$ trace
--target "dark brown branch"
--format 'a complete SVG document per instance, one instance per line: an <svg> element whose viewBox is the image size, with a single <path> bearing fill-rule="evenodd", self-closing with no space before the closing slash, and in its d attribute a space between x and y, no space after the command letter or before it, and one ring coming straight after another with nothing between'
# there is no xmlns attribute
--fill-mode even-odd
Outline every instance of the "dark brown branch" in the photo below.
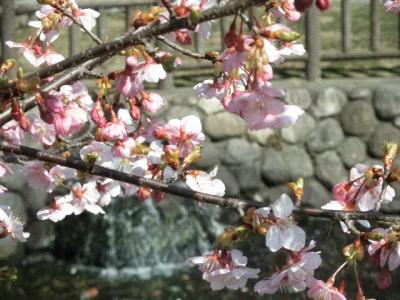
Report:
<svg viewBox="0 0 400 300"><path fill-rule="evenodd" d="M28 158L60 165L75 169L89 174L113 179L122 182L133 184L139 186L143 186L200 202L211 204L232 209L236 211L245 211L251 207L262 207L266 205L265 203L256 202L242 199L220 197L198 192L159 181L121 172L95 165L89 165L80 159L66 158L35 149L23 146L10 145L4 142L0 144L0 150L9 153L28 157ZM400 222L400 215L385 214L380 212L358 212L336 211L305 208L295 208L294 213L299 215L339 220L359 220L380 221L388 224L392 224Z"/></svg>
<svg viewBox="0 0 400 300"><path fill-rule="evenodd" d="M175 43L174 43L163 36L157 36L156 38L160 41L182 54L192 58L199 59L203 59L211 61L213 61L213 58L204 54L191 51L182 47L181 47Z"/></svg>

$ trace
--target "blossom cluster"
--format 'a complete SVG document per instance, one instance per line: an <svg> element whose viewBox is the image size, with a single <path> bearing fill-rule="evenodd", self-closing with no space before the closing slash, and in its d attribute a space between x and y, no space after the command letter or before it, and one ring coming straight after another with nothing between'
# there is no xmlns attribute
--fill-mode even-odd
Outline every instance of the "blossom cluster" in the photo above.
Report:
<svg viewBox="0 0 400 300"><path fill-rule="evenodd" d="M23 145L34 142L35 147L50 153L79 160L89 167L98 166L127 174L136 181L154 179L168 184L180 180L195 192L222 197L225 193L225 184L217 178L217 166L209 172L193 169L192 165L201 158L201 147L205 140L200 119L193 115L164 122L154 117L166 104L163 97L149 88L165 79L171 68L180 66L182 61L172 53L149 48L146 41L119 52L125 63L124 69L97 75L97 95L91 94L84 83L79 81L45 92L41 88L42 81L32 76L29 82L18 72L18 80L10 80L5 76L14 63L2 63L0 70L0 76L6 92L15 87L6 105L10 106L13 120L0 127L0 138L8 144ZM355 264L363 259L365 250L369 253L371 263L379 268L378 287L387 288L391 283L391 272L400 266L400 233L396 227L374 227L367 221L341 219L340 224L344 232L357 235L355 240L344 248L345 261L327 281L316 279L314 274L321 264L321 253L313 250L317 243L312 240L306 245L306 233L296 222L294 215L303 195L303 179L287 185L296 197L296 203L285 193L270 206L249 209L242 213L242 225L234 229L227 229L218 239L216 248L210 254L188 259L190 265L198 265L203 277L213 290L228 289L244 289L249 279L258 279L262 269L247 267L248 260L242 251L234 248L235 244L253 234L265 236L265 246L273 253L285 255L285 262L275 266L275 272L254 284L254 291L259 294L273 294L283 290L294 292L306 291L311 299L346 299L344 286L335 287L336 275L348 265L354 266L357 289L357 299L365 299ZM226 48L222 53L210 52L203 55L205 59L213 61L214 77L196 85L193 91L203 99L217 98L226 110L242 118L251 130L288 127L294 124L304 113L303 109L283 102L284 92L272 86L273 67L283 62L287 56L305 54L304 47L298 42L300 35L288 26L274 21L283 16L289 21L298 21L301 12L311 7L312 0L281 0L269 2L262 22L252 15L247 20L239 14L235 17L223 39ZM50 195L50 204L37 212L38 219L58 222L67 217L84 213L104 214L113 198L134 196L140 201L152 200L159 202L165 200L165 193L146 186L81 173L72 168L42 161L21 159L22 169L20 174L25 177L31 187L45 189ZM28 23L36 30L23 43L7 42L7 46L20 48L24 57L36 68L43 64L54 65L65 58L53 50L51 44L57 40L61 28L77 25L92 37L91 31L95 26L99 13L91 9L80 9L76 0L41 0L42 8L35 13L37 20ZM400 171L391 170L397 150L397 144L385 144L384 166L358 164L350 170L350 180L336 184L332 192L334 198L321 209L351 212L364 212L376 210L393 200L395 193L389 183L400 180ZM154 6L148 12L136 11L132 21L132 29L136 30L146 25L167 23L182 18L188 18L193 26L177 29L163 36L177 48L192 44L192 35L195 31L201 38L210 38L212 21L197 23L200 13L217 5L217 0L177 0L163 1L164 7ZM0 238L10 237L25 243L30 234L23 231L23 222L5 206L0 206ZM27 92L34 95L38 111L25 114L18 100ZM388 11L398 12L400 8L399 0L383 1ZM11 175L12 171L6 163L0 160L0 177ZM331 0L316 0L317 7L322 11L329 7ZM0 184L0 194L8 190ZM55 78L46 78L47 83ZM362 232L356 227L362 225Z"/></svg>

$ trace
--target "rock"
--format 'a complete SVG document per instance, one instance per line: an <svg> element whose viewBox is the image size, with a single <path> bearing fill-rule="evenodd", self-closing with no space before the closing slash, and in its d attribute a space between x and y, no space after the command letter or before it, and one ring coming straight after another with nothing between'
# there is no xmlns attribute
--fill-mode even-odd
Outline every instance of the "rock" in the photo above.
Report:
<svg viewBox="0 0 400 300"><path fill-rule="evenodd" d="M272 148L269 148L264 151L264 161L262 165L262 174L264 179L267 184L273 184L273 185L291 181L290 178L289 168L286 161L283 156L282 151L278 151Z"/></svg>
<svg viewBox="0 0 400 300"><path fill-rule="evenodd" d="M287 194L291 196L287 186L287 184L280 184L282 185L275 186L268 189L267 195L267 199L268 205L265 206L267 206L272 204L277 200L278 200L283 193Z"/></svg>
<svg viewBox="0 0 400 300"><path fill-rule="evenodd" d="M253 141L258 143L261 145L265 146L268 144L269 140L269 138L275 135L275 130L270 128L268 128L259 130L254 131L248 130L248 134L250 141Z"/></svg>
<svg viewBox="0 0 400 300"><path fill-rule="evenodd" d="M304 181L304 193L302 203L303 204L307 205L312 207L319 208L325 204L332 199L332 196L326 188L318 181L314 179L309 179Z"/></svg>
<svg viewBox="0 0 400 300"><path fill-rule="evenodd" d="M303 148L295 146L285 146L281 152L274 149L267 149L262 167L262 174L265 181L270 184L286 183L297 179L301 177L305 178L313 176L313 167L311 159Z"/></svg>
<svg viewBox="0 0 400 300"><path fill-rule="evenodd" d="M395 127L389 123L381 123L377 125L374 133L371 136L368 143L368 150L370 154L374 157L379 158L383 158L383 148L384 142L388 142L392 141L399 142L400 140L400 134L399 129Z"/></svg>
<svg viewBox="0 0 400 300"><path fill-rule="evenodd" d="M313 117L308 114L304 114L304 115L300 117L296 123L292 126L287 128L282 128L281 133L282 139L288 143L294 144L297 143L303 142L310 132L311 132L315 129L316 123Z"/></svg>
<svg viewBox="0 0 400 300"><path fill-rule="evenodd" d="M8 192L0 195L0 205L4 205L9 206L13 215L17 217L26 224L27 219L27 215L24 207L24 203L20 195L12 192ZM10 237L5 237L7 238L0 239L0 259L3 259L20 254L22 249L22 243L16 240L14 240ZM26 227L24 224L24 228L26 232Z"/></svg>
<svg viewBox="0 0 400 300"><path fill-rule="evenodd" d="M366 88L358 88L354 89L348 94L349 100L360 100L367 101L371 100L373 95L371 90Z"/></svg>
<svg viewBox="0 0 400 300"><path fill-rule="evenodd" d="M210 115L206 117L205 122L205 130L210 137L217 140L233 137L239 136L245 133L247 127L244 121L238 116L232 114L228 112L221 112L214 115Z"/></svg>
<svg viewBox="0 0 400 300"><path fill-rule="evenodd" d="M224 111L224 109L221 103L221 101L216 98L211 98L213 99L201 99L198 104L198 106L202 112L206 115L210 115L219 112Z"/></svg>
<svg viewBox="0 0 400 300"><path fill-rule="evenodd" d="M400 86L391 86L385 85L379 87L375 90L374 99L374 105L377 115L381 118L385 120L391 120L396 117L400 115Z"/></svg>
<svg viewBox="0 0 400 300"><path fill-rule="evenodd" d="M400 128L400 116L398 117L396 117L393 122L393 123L396 127Z"/></svg>
<svg viewBox="0 0 400 300"><path fill-rule="evenodd" d="M167 121L173 119L181 119L187 116L192 115L196 116L200 118L201 118L201 113L194 107L185 106L175 105L177 106L173 106L166 112L165 116Z"/></svg>
<svg viewBox="0 0 400 300"><path fill-rule="evenodd" d="M347 168L349 168L353 167L356 163L360 163L364 161L366 159L367 155L367 151L365 143L360 139L355 137L349 137L344 140L340 145L338 149L338 152L342 160L342 161Z"/></svg>
<svg viewBox="0 0 400 300"><path fill-rule="evenodd" d="M244 165L237 166L233 166L228 168L237 179L239 184L240 190L243 192L259 189L262 185L261 174L261 167L259 162L252 162Z"/></svg>
<svg viewBox="0 0 400 300"><path fill-rule="evenodd" d="M360 100L356 100L358 101L351 102L344 106L341 115L341 122L343 130L346 134L360 136L368 136L372 133L377 122L374 111L371 105L367 102Z"/></svg>
<svg viewBox="0 0 400 300"><path fill-rule="evenodd" d="M239 164L248 163L246 162L251 162L260 158L261 156L261 149L259 145L253 142L251 143L244 139L236 138L234 139L230 139L227 143L225 151L222 159L224 163L232 165Z"/></svg>
<svg viewBox="0 0 400 300"><path fill-rule="evenodd" d="M312 113L318 118L332 116L338 114L341 110L343 106L347 103L347 97L345 93L341 90L333 87L329 87L321 91L318 95L315 105L311 109Z"/></svg>
<svg viewBox="0 0 400 300"><path fill-rule="evenodd" d="M195 166L201 169L208 169L212 168L219 163L219 161L220 155L218 147L215 146L212 142L208 141L209 142L206 141L203 145L201 152L201 156L200 160L194 163L194 167Z"/></svg>
<svg viewBox="0 0 400 300"><path fill-rule="evenodd" d="M323 120L318 123L316 129L308 135L307 142L307 146L310 151L315 152L321 152L330 149L336 148L344 138L343 132L339 124L336 120L332 118L328 118Z"/></svg>
<svg viewBox="0 0 400 300"><path fill-rule="evenodd" d="M218 178L224 182L226 190L225 191L225 196L238 196L240 192L238 181L232 173L226 168L222 166L220 166L218 170L218 172L216 178Z"/></svg>
<svg viewBox="0 0 400 300"><path fill-rule="evenodd" d="M334 185L347 178L347 173L339 156L335 151L326 151L316 156L315 162L316 164L316 176L327 188L331 189Z"/></svg>
<svg viewBox="0 0 400 300"><path fill-rule="evenodd" d="M160 94L171 103L175 105L191 106L199 104L200 99L195 94L193 90L194 89L174 89L174 93L161 91Z"/></svg>
<svg viewBox="0 0 400 300"><path fill-rule="evenodd" d="M69 217L56 225L55 256L60 257L67 261L72 261L90 266L122 268L127 269L141 277L162 274L182 266L184 257L189 257L208 252L216 235L222 232L223 228L218 221L220 217L221 209L210 205L197 205L192 201L169 195L166 200L158 204L151 200L142 202L132 197L128 199L116 199L106 208L107 214L103 215L82 214L78 217Z"/></svg>
<svg viewBox="0 0 400 300"><path fill-rule="evenodd" d="M287 104L296 105L305 110L311 106L312 102L312 98L308 90L303 88L294 88L287 90L286 93L284 100Z"/></svg>

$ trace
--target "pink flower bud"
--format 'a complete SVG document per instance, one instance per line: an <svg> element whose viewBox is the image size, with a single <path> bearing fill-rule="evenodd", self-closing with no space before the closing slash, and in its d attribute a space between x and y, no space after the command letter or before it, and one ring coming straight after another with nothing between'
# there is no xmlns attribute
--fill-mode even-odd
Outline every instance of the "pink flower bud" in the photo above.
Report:
<svg viewBox="0 0 400 300"><path fill-rule="evenodd" d="M175 31L175 35L176 39L180 44L185 45L190 45L192 44L192 40L190 35L189 35L187 31L181 30L177 30L179 31Z"/></svg>
<svg viewBox="0 0 400 300"><path fill-rule="evenodd" d="M326 10L330 7L331 1L332 0L317 0L316 3L316 4L320 11L324 11Z"/></svg>
<svg viewBox="0 0 400 300"><path fill-rule="evenodd" d="M383 269L377 276L377 284L380 289L387 289L392 284L392 280L390 272L386 269Z"/></svg>
<svg viewBox="0 0 400 300"><path fill-rule="evenodd" d="M151 193L149 188L145 187L140 187L137 192L138 199L141 201L145 201L149 198Z"/></svg>
<svg viewBox="0 0 400 300"><path fill-rule="evenodd" d="M166 195L165 196L165 192L155 191L152 194L152 198L158 203L159 203L164 200Z"/></svg>
<svg viewBox="0 0 400 300"><path fill-rule="evenodd" d="M106 126L107 121L105 117L104 111L102 107L102 104L100 99L98 99L95 103L94 107L91 113L91 117L93 122L94 122L97 127L102 128Z"/></svg>
<svg viewBox="0 0 400 300"><path fill-rule="evenodd" d="M237 32L236 34L235 22L233 22L230 26L229 30L224 37L224 43L227 48L233 47L235 44L238 37Z"/></svg>
<svg viewBox="0 0 400 300"><path fill-rule="evenodd" d="M300 12L303 12L310 8L312 4L313 0L295 0L294 5L295 5L295 9Z"/></svg>

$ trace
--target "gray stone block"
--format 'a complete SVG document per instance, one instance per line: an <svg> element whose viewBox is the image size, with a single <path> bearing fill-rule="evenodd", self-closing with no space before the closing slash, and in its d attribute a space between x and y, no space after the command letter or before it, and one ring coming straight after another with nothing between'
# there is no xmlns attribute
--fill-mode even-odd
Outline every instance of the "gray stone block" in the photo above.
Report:
<svg viewBox="0 0 400 300"><path fill-rule="evenodd" d="M244 139L236 138L228 140L222 160L226 164L233 165L237 164L241 164L254 161L261 157L261 149L258 144L253 142L249 142Z"/></svg>
<svg viewBox="0 0 400 300"><path fill-rule="evenodd" d="M295 146L286 146L280 151L273 149L267 149L264 154L265 154L264 162L262 166L262 174L266 183L273 184L286 183L297 179L301 177L305 178L313 176L314 172L311 159L307 153L303 148Z"/></svg>
<svg viewBox="0 0 400 300"><path fill-rule="evenodd" d="M346 179L347 179L347 172L338 154L334 151L327 151L316 156L315 160L316 166L316 176L326 187L330 189L336 184Z"/></svg>
<svg viewBox="0 0 400 300"><path fill-rule="evenodd" d="M371 136L368 143L368 152L374 157L379 158L383 158L383 148L384 142L388 142L393 141L399 143L400 141L400 130L389 123L381 123L377 125L377 126L374 132Z"/></svg>
<svg viewBox="0 0 400 300"><path fill-rule="evenodd" d="M323 120L318 123L316 129L310 133L307 139L307 145L308 149L312 152L321 152L327 150L332 149L336 147L340 144L344 137L343 132L339 124L336 120L332 118L328 118Z"/></svg>
<svg viewBox="0 0 400 300"><path fill-rule="evenodd" d="M269 128L265 128L267 129L256 130L254 131L248 130L248 135L250 140L258 143L261 145L265 146L268 145L270 137L274 136L276 134L276 130Z"/></svg>
<svg viewBox="0 0 400 300"><path fill-rule="evenodd" d="M391 85L392 86L385 85L379 87L375 90L374 99L374 104L377 115L381 118L385 120L391 120L396 117L400 115L400 87Z"/></svg>
<svg viewBox="0 0 400 300"><path fill-rule="evenodd" d="M251 162L253 163L248 163L244 165L227 167L230 172L236 177L239 184L240 190L243 192L259 189L262 185L261 174L261 167L259 162Z"/></svg>
<svg viewBox="0 0 400 300"><path fill-rule="evenodd" d="M206 132L211 138L219 140L219 139L223 139L231 137L236 137L244 134L246 130L246 125L244 121L238 116L232 114L228 112L221 112L216 114L207 116L204 123Z"/></svg>
<svg viewBox="0 0 400 300"><path fill-rule="evenodd" d="M356 100L358 101L351 102L344 106L341 115L341 122L343 130L346 134L360 136L368 136L372 133L377 122L373 108L369 103L361 100Z"/></svg>
<svg viewBox="0 0 400 300"><path fill-rule="evenodd" d="M344 140L340 145L338 149L338 152L342 160L342 161L347 168L350 168L352 167L357 163L365 162L364 161L367 157L367 151L365 143L360 139L355 137L349 137Z"/></svg>
<svg viewBox="0 0 400 300"><path fill-rule="evenodd" d="M368 101L372 100L373 94L371 90L372 89L362 88L358 88L351 90L348 95L349 99L350 100L359 100Z"/></svg>
<svg viewBox="0 0 400 300"><path fill-rule="evenodd" d="M304 115L300 117L296 123L292 126L287 128L282 128L281 133L282 139L288 143L294 144L298 143L303 142L310 133L311 132L315 129L316 125L316 123L313 117L308 114L304 114Z"/></svg>
<svg viewBox="0 0 400 300"><path fill-rule="evenodd" d="M303 109L304 110L308 109L312 103L312 98L309 91L307 89L301 88L294 88L287 90L286 93L284 100L287 104L296 105Z"/></svg>
<svg viewBox="0 0 400 300"><path fill-rule="evenodd" d="M345 93L341 90L334 87L330 87L323 90L319 93L315 104L311 108L312 113L318 118L333 116L339 113L344 105L347 103L347 97Z"/></svg>
<svg viewBox="0 0 400 300"><path fill-rule="evenodd" d="M332 196L330 192L317 180L310 178L312 179L305 180L304 185L304 193L303 197L302 204L313 207L318 208L319 208L325 204L329 201L332 200Z"/></svg>

